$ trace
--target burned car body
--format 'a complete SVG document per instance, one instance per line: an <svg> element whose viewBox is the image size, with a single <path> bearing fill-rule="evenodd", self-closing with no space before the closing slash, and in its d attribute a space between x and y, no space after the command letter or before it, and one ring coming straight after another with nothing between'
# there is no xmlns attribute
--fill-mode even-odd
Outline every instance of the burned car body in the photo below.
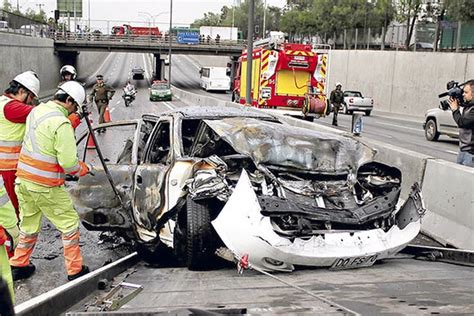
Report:
<svg viewBox="0 0 474 316"><path fill-rule="evenodd" d="M115 197L93 152L85 146L86 134L79 141L79 147L86 161L94 164L98 170L92 175L81 178L78 183L70 184L69 189L84 224L89 229L118 231L148 247L152 247L160 242L172 247L177 257L191 269L202 269L210 267L216 248L226 245L237 258L248 253L251 264L269 270L292 271L295 265L330 266L336 269L368 266L399 251L418 234L424 210L418 186L414 186L412 194L403 206L397 208L400 192L401 174L398 169L374 161L374 150L350 137L327 134L283 124L272 116L249 109L224 109L201 107L187 107L157 116L145 115L141 120L105 125L109 128L129 129L129 133L113 133L113 145L101 138L112 134L108 133L98 136L100 145L104 145L112 175L122 196L122 203Z"/></svg>

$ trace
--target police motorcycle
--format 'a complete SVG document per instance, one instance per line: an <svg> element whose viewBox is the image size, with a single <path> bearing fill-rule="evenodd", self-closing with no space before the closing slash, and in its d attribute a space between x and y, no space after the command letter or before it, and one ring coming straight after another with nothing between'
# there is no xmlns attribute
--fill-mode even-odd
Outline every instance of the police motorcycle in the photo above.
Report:
<svg viewBox="0 0 474 316"><path fill-rule="evenodd" d="M131 103L135 100L136 95L136 91L134 87L130 85L127 85L127 86L123 88L123 93L122 97L124 98L125 106L128 107L132 104Z"/></svg>

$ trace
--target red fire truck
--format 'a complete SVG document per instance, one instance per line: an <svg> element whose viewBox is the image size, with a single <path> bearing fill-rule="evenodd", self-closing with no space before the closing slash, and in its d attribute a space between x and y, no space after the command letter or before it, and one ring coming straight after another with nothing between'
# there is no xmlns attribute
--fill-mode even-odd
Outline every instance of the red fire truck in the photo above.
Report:
<svg viewBox="0 0 474 316"><path fill-rule="evenodd" d="M158 27L137 27L125 24L124 25L118 26L113 26L112 29L112 34L115 35L121 36L122 35L145 36L160 36L161 34Z"/></svg>
<svg viewBox="0 0 474 316"><path fill-rule="evenodd" d="M253 53L251 95L253 107L283 110L291 110L290 115L307 117L311 119L316 116L326 115L326 76L328 57L328 50L314 50L312 45L276 42L270 39L256 42ZM232 100L245 105L246 99L247 52L245 48L238 61L233 84L234 83Z"/></svg>

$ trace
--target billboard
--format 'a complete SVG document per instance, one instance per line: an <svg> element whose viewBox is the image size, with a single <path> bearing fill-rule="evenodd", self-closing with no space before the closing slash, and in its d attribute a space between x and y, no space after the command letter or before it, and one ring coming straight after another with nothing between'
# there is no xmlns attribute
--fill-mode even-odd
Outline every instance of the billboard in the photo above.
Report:
<svg viewBox="0 0 474 316"><path fill-rule="evenodd" d="M57 0L57 10L59 10L59 13L60 17L66 17L69 15L70 17L74 17L74 13L75 11L75 16L81 18L83 13L82 8L83 10L82 0Z"/></svg>

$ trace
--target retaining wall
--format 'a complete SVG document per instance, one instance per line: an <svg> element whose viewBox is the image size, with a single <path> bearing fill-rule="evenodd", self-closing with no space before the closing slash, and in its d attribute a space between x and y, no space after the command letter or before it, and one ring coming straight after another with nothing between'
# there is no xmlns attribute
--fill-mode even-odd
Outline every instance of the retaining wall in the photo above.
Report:
<svg viewBox="0 0 474 316"><path fill-rule="evenodd" d="M55 54L53 40L45 38L32 37L19 34L4 33L0 32L0 54L2 61L0 64L0 88L2 91L7 87L9 82L18 74L27 70L32 70L36 72L40 78L41 86L40 96L45 97L53 94L57 86L60 79L59 71L63 64L60 57ZM85 81L90 73L93 73L102 62L109 54L108 52L81 52L77 58L76 65L79 75L79 80Z"/></svg>
<svg viewBox="0 0 474 316"><path fill-rule="evenodd" d="M438 95L446 90L446 83L451 80L462 82L474 78L474 53L458 53L383 51L346 50L331 50L328 84L331 91L336 82L342 82L344 90L356 90L361 91L363 95L373 97L375 102L374 109L380 111L418 116L422 117L427 109L439 106Z"/></svg>
<svg viewBox="0 0 474 316"><path fill-rule="evenodd" d="M474 169L462 166L415 152L363 137L356 138L378 151L374 160L399 168L402 172L402 189L401 198L406 199L411 190L411 186L417 181L421 186L427 212L422 222L422 231L445 245L451 245L458 248L474 250ZM216 99L212 97L194 94L173 87L173 94L188 104L217 106L240 107L241 105L231 102ZM286 116L280 116L282 120L291 125L336 134L348 134L336 129Z"/></svg>

